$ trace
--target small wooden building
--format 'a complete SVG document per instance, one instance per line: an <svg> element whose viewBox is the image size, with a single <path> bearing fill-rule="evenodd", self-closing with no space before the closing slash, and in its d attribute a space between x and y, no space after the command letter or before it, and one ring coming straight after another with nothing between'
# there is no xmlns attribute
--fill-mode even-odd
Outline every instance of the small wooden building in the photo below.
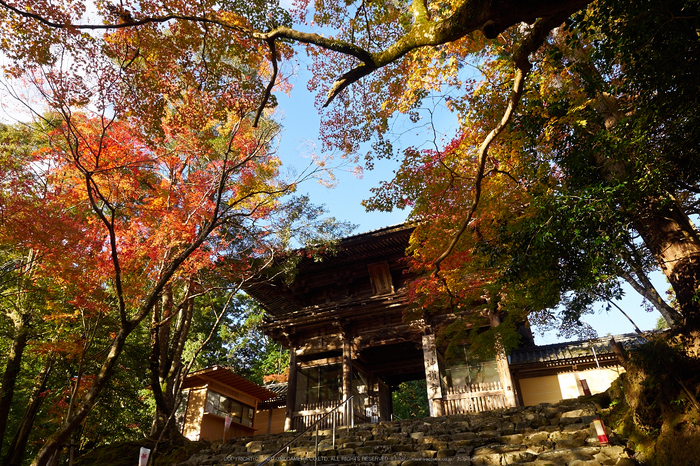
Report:
<svg viewBox="0 0 700 466"><path fill-rule="evenodd" d="M183 400L178 411L177 421L181 427L183 435L192 441L201 440L213 441L228 438L255 435L255 417L259 403L275 397L276 393L247 380L240 376L220 366L215 366L189 374L183 383ZM227 416L231 418L231 425L225 433L225 421Z"/></svg>

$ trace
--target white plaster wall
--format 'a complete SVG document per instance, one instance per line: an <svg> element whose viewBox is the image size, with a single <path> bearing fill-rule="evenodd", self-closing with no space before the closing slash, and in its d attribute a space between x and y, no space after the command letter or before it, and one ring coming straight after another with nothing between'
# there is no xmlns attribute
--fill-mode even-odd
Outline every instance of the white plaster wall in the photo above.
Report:
<svg viewBox="0 0 700 466"><path fill-rule="evenodd" d="M592 394L601 393L608 389L612 382L625 370L620 367L616 368L593 369L582 371L563 372L556 375L520 379L519 383L524 405L531 406L544 402L554 403L564 399L576 398L584 394L580 381L585 379Z"/></svg>
<svg viewBox="0 0 700 466"><path fill-rule="evenodd" d="M584 394L582 389L579 384L577 378L577 373L571 372L557 374L558 378L562 395L562 399L566 399L575 398Z"/></svg>
<svg viewBox="0 0 700 466"><path fill-rule="evenodd" d="M624 368L605 368L601 369L594 369L578 372L579 379L585 379L587 382L592 394L601 393L608 389L614 380L618 378L620 374L624 372Z"/></svg>

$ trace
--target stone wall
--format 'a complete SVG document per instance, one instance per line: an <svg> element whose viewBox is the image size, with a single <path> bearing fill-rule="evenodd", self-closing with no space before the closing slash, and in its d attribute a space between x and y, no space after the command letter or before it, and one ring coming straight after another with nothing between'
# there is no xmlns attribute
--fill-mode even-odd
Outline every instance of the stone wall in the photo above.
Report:
<svg viewBox="0 0 700 466"><path fill-rule="evenodd" d="M328 465L357 464L391 466L461 466L494 465L571 466L632 465L637 464L622 445L618 445L600 446L592 421L597 412L594 404L574 400L567 400L555 405L543 404L532 407L514 408L470 415L457 415L433 418L364 424L351 429L338 429L334 446L330 430L319 431L317 447L315 431L306 433L285 453L268 463L275 466L291 466L311 464ZM295 437L294 433L279 434L233 439L224 444L214 444L178 466L234 465L255 466Z"/></svg>

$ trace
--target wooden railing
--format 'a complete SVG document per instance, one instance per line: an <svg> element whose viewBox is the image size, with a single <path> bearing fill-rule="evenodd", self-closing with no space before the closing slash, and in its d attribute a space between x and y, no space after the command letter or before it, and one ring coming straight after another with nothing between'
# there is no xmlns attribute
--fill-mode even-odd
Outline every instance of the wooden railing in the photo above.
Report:
<svg viewBox="0 0 700 466"><path fill-rule="evenodd" d="M289 448L296 442L309 430L315 427L316 431L315 440L315 457L317 462L318 458L319 432L320 424L324 421L326 417L332 417L342 407L351 406L348 402L353 400L354 396L349 396L351 397L341 402L340 402L323 416L313 423L298 432L295 437L271 455L257 465L258 466L263 466L271 461L281 453L286 450L289 454ZM335 448L336 442L336 425L332 424L332 447Z"/></svg>
<svg viewBox="0 0 700 466"><path fill-rule="evenodd" d="M326 401L314 403L302 403L299 407L299 411L293 413L292 428L297 431L300 431L320 420L318 425L320 429L327 429L331 427L334 421L336 426L345 426L346 410L337 410L322 420L322 418L338 405L339 401L334 401Z"/></svg>
<svg viewBox="0 0 700 466"><path fill-rule="evenodd" d="M470 384L465 386L445 389L442 399L443 411L444 415L480 412L507 407L504 391L499 381L490 383ZM351 403L347 406L353 414L347 414L348 409L337 410L329 415L326 415L338 405L339 400L312 403L303 403L299 405L299 410L293 413L292 428L298 432L317 422L320 429L329 429L332 425L339 426L344 426L369 422L370 418L366 417L361 409ZM353 423L347 422L348 416L352 416Z"/></svg>
<svg viewBox="0 0 700 466"><path fill-rule="evenodd" d="M322 420L321 419L334 408L339 404L339 400L312 403L302 403L299 407L299 411L293 412L292 427L295 431L300 431L320 420L319 425L319 429L330 429L334 422L336 426L345 426L352 423L346 422L346 417L349 419L346 409L341 410L337 410ZM369 419L354 404L348 405L352 413L354 424L359 424L369 422Z"/></svg>
<svg viewBox="0 0 700 466"><path fill-rule="evenodd" d="M507 407L504 392L499 381L491 383L471 384L462 387L452 388L448 388L442 398L443 402L443 413L447 415L454 414L463 414L475 412L480 412Z"/></svg>

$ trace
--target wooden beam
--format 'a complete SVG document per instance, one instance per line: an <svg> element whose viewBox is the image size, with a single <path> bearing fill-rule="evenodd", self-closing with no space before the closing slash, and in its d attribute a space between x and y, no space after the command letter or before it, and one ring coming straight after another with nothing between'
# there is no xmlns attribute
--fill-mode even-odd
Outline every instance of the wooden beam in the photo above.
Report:
<svg viewBox="0 0 700 466"><path fill-rule="evenodd" d="M318 353L333 351L342 351L342 338L340 334L335 335L331 334L317 337L306 338L303 343L296 350L298 356L306 356Z"/></svg>
<svg viewBox="0 0 700 466"><path fill-rule="evenodd" d="M404 343L408 341L413 341L418 344L421 340L421 331L405 324L385 326L379 329L373 329L369 331L360 331L356 341L358 350L362 350L368 348L393 344Z"/></svg>
<svg viewBox="0 0 700 466"><path fill-rule="evenodd" d="M314 326L319 325L325 327L325 323L335 321L339 318L346 318L354 320L361 320L369 316L397 313L397 307L401 310L408 304L408 298L404 290L398 290L395 294L386 296L370 297L362 299L350 299L340 302L334 302L324 305L309 306L300 311L279 317L275 321L264 324L262 327L265 332L273 332L274 329L300 327L309 325Z"/></svg>
<svg viewBox="0 0 700 466"><path fill-rule="evenodd" d="M312 367L319 366L334 364L343 363L344 360L342 356L335 357L331 357L302 362L299 363L299 367L302 368Z"/></svg>
<svg viewBox="0 0 700 466"><path fill-rule="evenodd" d="M559 361L555 363L548 363L544 362L525 365L511 366L511 373L515 379L520 379L553 375L564 372L571 369L574 365L571 361L566 363ZM575 364L579 370L585 371L598 367L594 361L586 361ZM600 361L600 369L620 367L616 358L613 356L613 360Z"/></svg>
<svg viewBox="0 0 700 466"><path fill-rule="evenodd" d="M365 367L367 372L380 377L383 376L393 375L405 373L420 372L425 370L423 359L412 359L410 360L397 361L388 363L372 364L365 363L362 367Z"/></svg>

